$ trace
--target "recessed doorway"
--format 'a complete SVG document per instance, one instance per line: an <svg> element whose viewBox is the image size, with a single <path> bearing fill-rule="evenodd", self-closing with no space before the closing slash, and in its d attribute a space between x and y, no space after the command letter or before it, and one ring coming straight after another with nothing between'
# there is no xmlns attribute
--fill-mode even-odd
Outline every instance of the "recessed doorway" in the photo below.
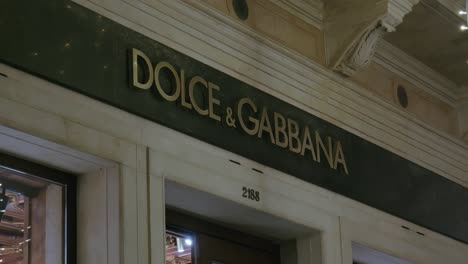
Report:
<svg viewBox="0 0 468 264"><path fill-rule="evenodd" d="M166 222L167 226L166 235L166 264L234 264L238 263L253 264L280 264L280 243L276 241L260 238L248 233L243 233L216 223L205 220L185 213L169 209L166 212Z"/></svg>
<svg viewBox="0 0 468 264"><path fill-rule="evenodd" d="M166 180L165 187L166 215L166 264L235 264L239 263L248 264L303 264L308 263L313 259L318 264L322 263L322 245L321 232L317 230L259 210L228 200L224 198L171 181Z"/></svg>

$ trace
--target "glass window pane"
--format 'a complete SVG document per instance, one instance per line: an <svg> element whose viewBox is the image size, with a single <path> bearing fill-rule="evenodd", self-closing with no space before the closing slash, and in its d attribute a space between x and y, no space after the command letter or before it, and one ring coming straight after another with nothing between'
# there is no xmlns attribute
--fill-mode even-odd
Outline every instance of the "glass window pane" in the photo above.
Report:
<svg viewBox="0 0 468 264"><path fill-rule="evenodd" d="M166 233L165 249L166 251L166 264L192 264L192 254L194 243L193 238L176 232L168 231Z"/></svg>
<svg viewBox="0 0 468 264"><path fill-rule="evenodd" d="M8 169L0 168L0 264L64 264L64 206L63 191L64 187L33 176L27 175Z"/></svg>

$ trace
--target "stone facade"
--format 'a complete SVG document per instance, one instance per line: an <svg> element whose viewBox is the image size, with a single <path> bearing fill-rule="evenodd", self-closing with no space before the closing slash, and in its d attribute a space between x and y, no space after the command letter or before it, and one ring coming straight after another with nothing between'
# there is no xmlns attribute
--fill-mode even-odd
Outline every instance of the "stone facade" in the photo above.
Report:
<svg viewBox="0 0 468 264"><path fill-rule="evenodd" d="M291 239L297 242L298 264L349 264L353 262L352 243L359 243L415 263L467 263L468 245L407 221L302 181L289 175L72 91L4 64L0 65L0 150L7 152L78 175L78 264L159 264L164 262L165 207L172 202L166 194L166 188L177 186L188 194L200 192L210 195L214 202L228 201L236 205L236 211L204 211L211 219L246 226L240 215L248 209L300 225L304 228ZM242 21L233 10L232 1L116 0L74 0L79 4L193 58L301 109L464 187L468 187L468 105L435 90L436 81L416 74L401 74L389 63L373 60L350 77L342 77L328 62L326 37L322 23L327 17L319 11L326 7L314 1L275 1L261 0L249 1L249 17ZM259 203L243 199L239 192L246 184L262 192L263 200ZM395 91L399 84L405 86L408 97L408 107L402 108ZM197 206L190 198L184 205L191 211ZM377 20L389 24L387 15ZM393 1L380 1L388 8ZM283 227L278 233L287 232L289 227ZM269 231L253 225L261 231Z"/></svg>

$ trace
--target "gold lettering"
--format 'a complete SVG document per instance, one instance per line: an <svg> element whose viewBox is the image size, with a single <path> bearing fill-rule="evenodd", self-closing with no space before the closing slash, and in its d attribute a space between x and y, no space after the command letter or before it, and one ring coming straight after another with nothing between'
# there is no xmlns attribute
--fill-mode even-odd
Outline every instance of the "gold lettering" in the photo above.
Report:
<svg viewBox="0 0 468 264"><path fill-rule="evenodd" d="M288 136L286 132L286 119L280 114L276 112L274 112L274 117L275 137L275 141L278 146L285 148L288 146ZM283 138L283 141L281 141L281 138Z"/></svg>
<svg viewBox="0 0 468 264"><path fill-rule="evenodd" d="M179 98L181 91L181 86L179 77L176 70L175 69L170 63L163 61L156 65L155 72L154 70L156 87L158 91L165 100L170 101L175 101ZM175 91L174 91L172 95L171 94L167 94L161 86L160 81L160 72L163 68L167 68L172 74L176 83Z"/></svg>
<svg viewBox="0 0 468 264"><path fill-rule="evenodd" d="M331 138L329 137L327 137L328 147L327 149L324 144L318 131L315 132L316 140L317 162L321 162L321 149L325 155L330 167L333 168L332 146Z"/></svg>
<svg viewBox="0 0 468 264"><path fill-rule="evenodd" d="M132 56L133 82L133 86L134 86L141 89L149 89L151 86L153 82L153 67L148 57L142 52L136 49L132 49ZM145 72L147 76L148 79L145 83L141 83L139 80L138 75L139 77L138 71L139 67L138 66L138 57L142 58L145 61L147 68Z"/></svg>
<svg viewBox="0 0 468 264"><path fill-rule="evenodd" d="M334 165L334 169L336 170L338 166L338 164L341 164L347 176L349 174L346 162L340 141L337 141L336 145L335 158Z"/></svg>
<svg viewBox="0 0 468 264"><path fill-rule="evenodd" d="M314 161L318 161L317 160L313 144L311 138L309 128L308 126L305 126L302 137L302 146L301 155L304 156L305 154L306 149L310 150L311 153Z"/></svg>
<svg viewBox="0 0 468 264"><path fill-rule="evenodd" d="M249 116L249 121L254 124L254 128L250 129L251 128L248 128L243 119L242 110L243 112L243 106L246 104L250 106L254 113L257 113L257 108L256 106L250 98L243 98L239 101L237 109L238 107L237 115L241 126L246 133L250 135L256 135L259 129L259 124L258 119Z"/></svg>
<svg viewBox="0 0 468 264"><path fill-rule="evenodd" d="M209 84L208 82L209 93L208 91L209 107L209 117L217 121L221 121L221 117L219 115L215 114L214 107L214 105L220 105L220 100L214 97L213 92L213 90L218 91L220 90L220 87L210 82Z"/></svg>
<svg viewBox="0 0 468 264"><path fill-rule="evenodd" d="M280 113L274 112L274 125L273 130L267 108L263 107L260 120L250 113L257 114L258 108L250 98L245 97L238 101L237 110L237 117L242 128L247 134L252 136L256 135L259 139L263 137L264 132L269 134L270 142L280 147L287 148L292 152L305 156L308 149L314 161L321 162L323 154L330 167L336 170L341 166L346 175L349 175L349 171L341 142L337 141L332 145L332 138L327 135L325 144L319 132L315 130L315 143L312 138L310 130L308 126L303 127L301 135L301 128L296 120L287 119ZM153 70L153 65L147 56L141 51L136 49L132 49L132 82L134 87L145 90L151 88L154 81L157 90L164 99L172 102L178 100L181 96L181 105L186 108L191 109L195 109L200 115L207 116L221 123L221 116L216 113L216 107L220 106L221 102L214 94L220 91L220 87L214 83L208 82L200 76L195 76L190 80L188 88L188 97L187 99L186 79L185 72L182 68L179 75L175 68L169 62L163 61L159 62ZM175 82L175 87L171 87L170 92L166 92L161 85L160 74L162 69L167 69L172 75L172 77ZM201 105L195 98L195 89L198 83L207 90L207 97L208 104ZM244 112L246 104L249 115Z"/></svg>
<svg viewBox="0 0 468 264"><path fill-rule="evenodd" d="M181 78L180 76L181 82L181 105L189 109L192 109L192 105L188 102L186 101L187 97L186 92L185 75L185 73L183 69L181 69Z"/></svg>
<svg viewBox="0 0 468 264"><path fill-rule="evenodd" d="M296 121L289 119L287 120L288 124L289 146L289 150L295 153L300 153L301 151L301 142L299 136L300 131L298 123Z"/></svg>
<svg viewBox="0 0 468 264"><path fill-rule="evenodd" d="M192 78L189 85L189 94L190 100L195 110L200 114L205 116L209 114L209 110L207 109L202 109L198 104L195 99L194 92L195 85L198 83L201 83L206 89L208 84L207 84L206 80L199 76L196 76Z"/></svg>
<svg viewBox="0 0 468 264"><path fill-rule="evenodd" d="M265 131L269 134L271 142L275 145L275 141L272 129L268 115L267 109L265 107L262 112L261 118L260 121L260 125L258 135L259 138L263 137L262 136L264 130Z"/></svg>

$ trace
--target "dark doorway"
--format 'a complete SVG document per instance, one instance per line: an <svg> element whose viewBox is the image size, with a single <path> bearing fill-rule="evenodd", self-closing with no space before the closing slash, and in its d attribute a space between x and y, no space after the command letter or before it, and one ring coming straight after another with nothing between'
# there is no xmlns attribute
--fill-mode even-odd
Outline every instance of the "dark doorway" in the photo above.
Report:
<svg viewBox="0 0 468 264"><path fill-rule="evenodd" d="M166 223L167 227L166 236L166 264L274 264L280 264L280 246L273 241L257 237L254 235L238 231L225 226L184 213L168 209L166 212Z"/></svg>

